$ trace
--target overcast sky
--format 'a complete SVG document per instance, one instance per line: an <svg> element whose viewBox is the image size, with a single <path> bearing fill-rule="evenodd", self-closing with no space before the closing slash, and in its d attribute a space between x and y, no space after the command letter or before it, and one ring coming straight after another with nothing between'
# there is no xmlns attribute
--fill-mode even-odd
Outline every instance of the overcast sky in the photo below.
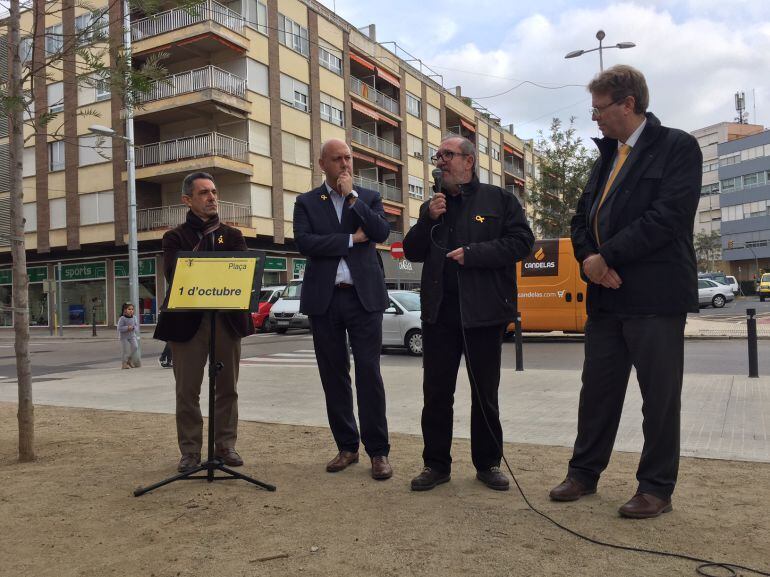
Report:
<svg viewBox="0 0 770 577"><path fill-rule="evenodd" d="M525 138L536 137L539 129L547 130L553 116L566 121L573 115L583 138L598 135L587 112L591 99L584 86L599 69L598 51L567 60L563 56L571 50L597 48L596 31L605 30L604 46L633 41L637 47L623 50L615 48L604 51L604 68L620 63L634 65L645 74L651 94L650 108L664 124L688 130L735 119L734 93L739 90L745 92L749 120L770 127L770 0L657 0L616 2L593 0L540 0L536 2L486 0L321 0L356 27L376 23L378 42L394 41L442 75L445 88L461 84L464 95L477 99L502 119L503 124L513 123L516 134ZM547 90L527 83L498 97L484 98L507 91L525 80L548 86L579 85Z"/></svg>

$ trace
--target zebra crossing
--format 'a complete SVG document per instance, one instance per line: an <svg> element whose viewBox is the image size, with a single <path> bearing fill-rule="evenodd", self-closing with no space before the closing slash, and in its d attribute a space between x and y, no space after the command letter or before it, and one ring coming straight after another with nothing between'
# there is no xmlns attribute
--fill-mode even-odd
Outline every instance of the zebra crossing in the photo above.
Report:
<svg viewBox="0 0 770 577"><path fill-rule="evenodd" d="M241 366L288 366L292 367L305 366L316 366L316 357L313 349L300 349L290 352L280 352L244 358L240 361Z"/></svg>

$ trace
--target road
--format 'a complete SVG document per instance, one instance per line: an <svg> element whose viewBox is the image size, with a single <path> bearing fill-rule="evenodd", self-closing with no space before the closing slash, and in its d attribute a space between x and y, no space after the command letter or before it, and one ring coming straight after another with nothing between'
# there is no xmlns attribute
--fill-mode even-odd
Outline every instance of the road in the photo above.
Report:
<svg viewBox="0 0 770 577"><path fill-rule="evenodd" d="M53 373L92 368L102 368L119 362L119 341L103 339L107 331L102 330L99 338L93 341L73 340L45 340L32 338L30 348L32 354L33 378ZM262 366L315 365L312 340L307 331L293 330L284 335L271 334L251 336L243 341L242 356L244 364ZM689 374L747 375L747 341L740 339L709 340L687 340L685 350L685 372ZM524 359L525 369L579 370L584 356L582 338L578 338L526 337L524 344ZM0 343L0 379L15 379L15 360L12 340L5 340ZM408 356L403 350L388 350L382 355L382 364L410 367L421 370L421 358ZM156 363L163 344L145 337L141 342L144 363ZM760 374L769 374L770 364L762 360L770 358L770 340L760 340L759 345ZM503 348L503 368L515 368L515 348L513 343L504 343ZM732 310L732 317L740 313L734 310L722 309L726 314Z"/></svg>
<svg viewBox="0 0 770 577"><path fill-rule="evenodd" d="M754 296L752 297L740 297L736 300L726 304L723 308L717 309L710 307L701 309L700 316L707 320L728 319L734 319L739 320L745 318L747 308L754 308L757 314L757 318L770 318L770 299L764 302L760 302L758 297Z"/></svg>

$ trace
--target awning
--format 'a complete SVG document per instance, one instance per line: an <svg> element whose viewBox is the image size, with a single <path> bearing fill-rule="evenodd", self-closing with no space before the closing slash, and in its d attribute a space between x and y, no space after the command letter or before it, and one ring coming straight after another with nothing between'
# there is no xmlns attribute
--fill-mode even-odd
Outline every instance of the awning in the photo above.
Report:
<svg viewBox="0 0 770 577"><path fill-rule="evenodd" d="M503 147L504 151L505 151L511 154L514 154L514 149L510 146L506 144L504 144Z"/></svg>
<svg viewBox="0 0 770 577"><path fill-rule="evenodd" d="M519 158L523 159L524 157L523 152L518 151L514 149L513 152L513 154Z"/></svg>
<svg viewBox="0 0 770 577"><path fill-rule="evenodd" d="M373 164L375 163L375 158L357 151L352 151L352 156L355 158L369 162Z"/></svg>
<svg viewBox="0 0 770 577"><path fill-rule="evenodd" d="M377 159L376 160L376 165L385 168L394 172L398 172L399 168L397 165L388 162L383 160Z"/></svg>
<svg viewBox="0 0 770 577"><path fill-rule="evenodd" d="M350 59L375 72L376 67L368 61L352 52L350 54Z"/></svg>
<svg viewBox="0 0 770 577"><path fill-rule="evenodd" d="M401 214L401 210L398 208L387 205L383 205L384 212L390 214L398 216L402 215Z"/></svg>
<svg viewBox="0 0 770 577"><path fill-rule="evenodd" d="M399 126L397 122L391 119L385 115L381 114L378 119L393 126L394 127L398 128Z"/></svg>
<svg viewBox="0 0 770 577"><path fill-rule="evenodd" d="M358 111L367 116L376 120L380 120L381 117L379 113L368 107L361 104L354 100L352 100L351 103L353 109Z"/></svg>
<svg viewBox="0 0 770 577"><path fill-rule="evenodd" d="M376 71L378 76L392 85L397 88L400 88L400 81L396 76L380 67L376 67Z"/></svg>
<svg viewBox="0 0 770 577"><path fill-rule="evenodd" d="M477 131L476 130L475 126L471 123L460 117L460 121L462 125L463 126L468 130L475 133Z"/></svg>

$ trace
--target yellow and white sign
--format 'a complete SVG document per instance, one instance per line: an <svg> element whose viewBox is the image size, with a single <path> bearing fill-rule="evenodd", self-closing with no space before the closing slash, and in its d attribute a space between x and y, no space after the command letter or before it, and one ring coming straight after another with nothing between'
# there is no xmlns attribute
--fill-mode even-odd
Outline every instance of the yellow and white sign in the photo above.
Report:
<svg viewBox="0 0 770 577"><path fill-rule="evenodd" d="M216 257L194 258L181 257L177 261L167 309L249 310L252 288L259 257Z"/></svg>

